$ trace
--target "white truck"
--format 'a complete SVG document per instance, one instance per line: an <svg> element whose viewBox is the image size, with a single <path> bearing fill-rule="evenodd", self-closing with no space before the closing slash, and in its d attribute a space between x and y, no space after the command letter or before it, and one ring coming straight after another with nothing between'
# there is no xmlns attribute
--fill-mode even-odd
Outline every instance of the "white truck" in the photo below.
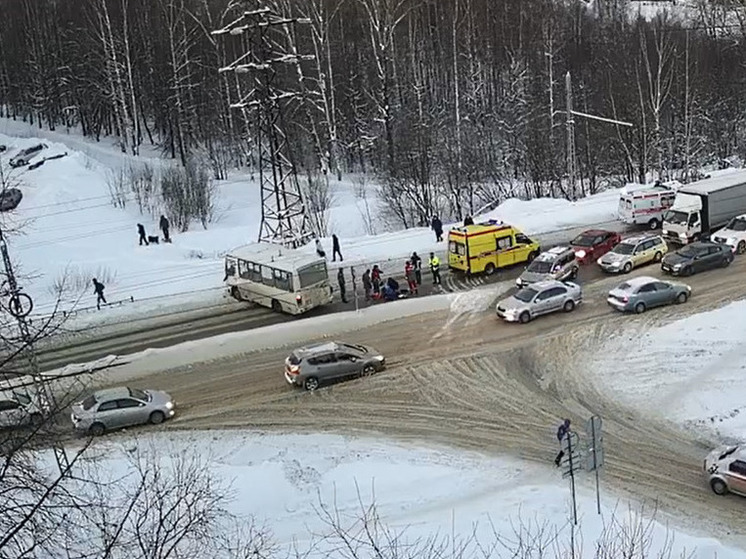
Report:
<svg viewBox="0 0 746 559"><path fill-rule="evenodd" d="M663 238L674 244L684 245L708 236L717 229L725 225L733 218L746 213L746 169L721 174L683 186L677 191L673 206L664 214L663 229Z"/></svg>
<svg viewBox="0 0 746 559"><path fill-rule="evenodd" d="M676 195L676 190L682 185L677 181L651 184L628 184L622 189L619 202L618 215L619 220L626 224L633 225L644 225L653 230L658 229L662 222L664 213L672 206Z"/></svg>

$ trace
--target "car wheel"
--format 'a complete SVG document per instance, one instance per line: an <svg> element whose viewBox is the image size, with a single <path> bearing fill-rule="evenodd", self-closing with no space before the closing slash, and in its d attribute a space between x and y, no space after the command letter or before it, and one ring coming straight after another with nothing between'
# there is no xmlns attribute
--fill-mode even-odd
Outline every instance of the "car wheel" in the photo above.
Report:
<svg viewBox="0 0 746 559"><path fill-rule="evenodd" d="M570 300L566 301L562 309L566 312L570 312L574 310L575 306L575 304L573 300Z"/></svg>
<svg viewBox="0 0 746 559"><path fill-rule="evenodd" d="M654 262L660 262L662 259L662 253L658 252L656 252L654 258Z"/></svg>
<svg viewBox="0 0 746 559"><path fill-rule="evenodd" d="M89 434L93 436L100 436L104 434L106 430L105 426L101 423L94 423L89 429Z"/></svg>
<svg viewBox="0 0 746 559"><path fill-rule="evenodd" d="M732 262L732 258L729 256L725 256L727 257L723 258L722 265L722 267L728 267Z"/></svg>
<svg viewBox="0 0 746 559"><path fill-rule="evenodd" d="M653 218L648 223L648 227L652 230L656 230L660 226L660 222L657 219Z"/></svg>
<svg viewBox="0 0 746 559"><path fill-rule="evenodd" d="M682 271L682 275L686 276L690 276L693 275L693 270L691 266L686 266Z"/></svg>
<svg viewBox="0 0 746 559"><path fill-rule="evenodd" d="M687 293L683 292L677 296L676 301L679 304L687 303L688 297Z"/></svg>
<svg viewBox="0 0 746 559"><path fill-rule="evenodd" d="M737 246L736 250L737 254L741 255L745 253L746 251L746 242L744 241L740 241Z"/></svg>
<svg viewBox="0 0 746 559"><path fill-rule="evenodd" d="M578 268L573 268L570 275L570 279L575 280L577 277L579 272Z"/></svg>
<svg viewBox="0 0 746 559"><path fill-rule="evenodd" d="M150 414L149 419L150 423L155 425L163 423L165 419L165 415L163 412L159 411L155 411Z"/></svg>
<svg viewBox="0 0 746 559"><path fill-rule="evenodd" d="M306 378L303 384L305 390L310 391L315 391L319 386L319 382L317 378L315 377L310 377Z"/></svg>
<svg viewBox="0 0 746 559"><path fill-rule="evenodd" d="M271 303L271 307L272 311L279 313L281 313L282 309L281 305L279 301L275 299L273 299Z"/></svg>
<svg viewBox="0 0 746 559"><path fill-rule="evenodd" d="M632 264L631 262L627 262L623 267L623 272L626 274L631 272L632 270Z"/></svg>
<svg viewBox="0 0 746 559"><path fill-rule="evenodd" d="M524 311L519 317L519 321L524 324L530 322L531 318L531 316L529 312L528 311Z"/></svg>
<svg viewBox="0 0 746 559"><path fill-rule="evenodd" d="M532 251L528 256L527 260L529 263L533 261L538 255L538 252L536 251Z"/></svg>
<svg viewBox="0 0 746 559"><path fill-rule="evenodd" d="M494 264L493 263L489 263L485 266L484 270L485 274L489 276L494 274L496 269Z"/></svg>
<svg viewBox="0 0 746 559"><path fill-rule="evenodd" d="M375 367L373 365L369 364L363 368L363 376L368 376L373 375L376 371Z"/></svg>
<svg viewBox="0 0 746 559"><path fill-rule="evenodd" d="M641 302L640 302L635 305L634 309L637 314L641 314L645 312L646 308L645 304Z"/></svg>
<svg viewBox="0 0 746 559"><path fill-rule="evenodd" d="M718 495L724 495L728 493L728 488L726 483L722 480L717 478L710 481L710 485L713 492Z"/></svg>

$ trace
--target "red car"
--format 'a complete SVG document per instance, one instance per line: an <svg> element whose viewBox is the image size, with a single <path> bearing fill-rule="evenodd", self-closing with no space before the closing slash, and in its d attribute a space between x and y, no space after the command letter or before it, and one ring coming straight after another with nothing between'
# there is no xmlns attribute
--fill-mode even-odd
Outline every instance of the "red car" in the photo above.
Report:
<svg viewBox="0 0 746 559"><path fill-rule="evenodd" d="M581 264L585 264L595 261L613 248L622 240L620 234L616 232L603 230L587 230L576 237L570 244L575 251L577 261Z"/></svg>

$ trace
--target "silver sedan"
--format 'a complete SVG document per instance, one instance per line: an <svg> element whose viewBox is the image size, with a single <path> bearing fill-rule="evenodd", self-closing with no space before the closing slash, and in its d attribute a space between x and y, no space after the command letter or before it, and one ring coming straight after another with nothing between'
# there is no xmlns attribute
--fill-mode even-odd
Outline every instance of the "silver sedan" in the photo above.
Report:
<svg viewBox="0 0 746 559"><path fill-rule="evenodd" d="M84 400L73 405L71 419L76 431L98 436L110 430L145 424L158 424L173 417L175 413L173 400L170 395L162 391L142 390L126 387L119 387L98 391Z"/></svg>
<svg viewBox="0 0 746 559"><path fill-rule="evenodd" d="M680 304L687 302L692 292L691 287L685 284L662 280L648 276L640 276L627 280L609 292L607 299L608 304L617 310L623 312L633 312L640 314L651 308L675 303Z"/></svg>
<svg viewBox="0 0 746 559"><path fill-rule="evenodd" d="M558 311L571 312L582 302L582 290L579 285L568 281L547 280L538 282L520 290L515 294L499 302L496 307L497 316L505 321L526 323L538 316Z"/></svg>

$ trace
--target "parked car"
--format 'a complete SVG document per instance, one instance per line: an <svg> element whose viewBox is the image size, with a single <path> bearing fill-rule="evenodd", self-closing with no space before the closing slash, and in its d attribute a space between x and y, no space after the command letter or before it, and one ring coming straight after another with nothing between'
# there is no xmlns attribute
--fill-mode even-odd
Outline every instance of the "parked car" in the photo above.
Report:
<svg viewBox="0 0 746 559"><path fill-rule="evenodd" d="M329 342L295 349L286 359L284 376L287 382L292 385L302 387L310 391L316 390L322 383L358 376L368 375L381 371L385 368L385 357L374 349L368 346L338 342Z"/></svg>
<svg viewBox="0 0 746 559"><path fill-rule="evenodd" d="M165 392L152 390L142 390L126 387L118 387L97 391L82 401L73 405L71 417L74 427L77 431L96 436L101 435L110 430L144 424L159 424L175 415L175 405L171 396Z"/></svg>
<svg viewBox="0 0 746 559"><path fill-rule="evenodd" d="M7 146L3 144L0 144L0 153L2 153L6 151L7 150Z"/></svg>
<svg viewBox="0 0 746 559"><path fill-rule="evenodd" d="M746 213L732 218L725 227L715 232L711 237L712 241L726 245L734 252L740 255L746 253Z"/></svg>
<svg viewBox="0 0 746 559"><path fill-rule="evenodd" d="M647 234L628 238L623 240L610 251L597 260L598 265L607 273L629 273L635 268L651 262L660 262L669 249L660 235Z"/></svg>
<svg viewBox="0 0 746 559"><path fill-rule="evenodd" d="M667 281L647 276L641 276L629 279L610 291L606 302L618 311L625 312L633 312L640 314L651 308L676 303L681 304L686 303L690 296L692 291L690 286L684 284Z"/></svg>
<svg viewBox="0 0 746 559"><path fill-rule="evenodd" d="M574 249L576 260L582 265L595 261L602 256L614 248L621 240L621 234L611 231L592 229L583 232L576 237L571 241L570 246Z"/></svg>
<svg viewBox="0 0 746 559"><path fill-rule="evenodd" d="M39 425L43 418L40 407L35 404L31 398L24 394L19 392L13 392L11 397L0 397L0 427L17 427L25 425Z"/></svg>
<svg viewBox="0 0 746 559"><path fill-rule="evenodd" d="M572 312L582 301L582 289L578 284L568 281L546 280L531 285L520 290L515 294L498 302L496 306L496 313L498 317L508 322L516 322L526 323L538 316L559 311Z"/></svg>
<svg viewBox="0 0 746 559"><path fill-rule="evenodd" d="M674 275L689 276L696 273L716 268L729 266L734 258L733 252L724 244L700 241L686 245L675 252L669 253L664 257L661 263L661 271Z"/></svg>
<svg viewBox="0 0 746 559"><path fill-rule="evenodd" d="M0 212L5 212L14 210L20 203L23 196L21 190L17 188L8 188L0 192Z"/></svg>
<svg viewBox="0 0 746 559"><path fill-rule="evenodd" d="M19 167L27 165L30 161L44 149L47 148L47 144L39 144L22 150L12 158L11 158L9 163L11 167Z"/></svg>
<svg viewBox="0 0 746 559"><path fill-rule="evenodd" d="M574 279L577 277L579 266L575 258L575 252L573 248L569 246L557 246L539 254L526 268L516 281L516 285L520 288L541 281L552 279L559 280Z"/></svg>
<svg viewBox="0 0 746 559"><path fill-rule="evenodd" d="M724 495L730 492L737 495L746 496L746 447L740 446L722 446L710 452L705 459L703 468L709 484L714 493L718 495Z"/></svg>

